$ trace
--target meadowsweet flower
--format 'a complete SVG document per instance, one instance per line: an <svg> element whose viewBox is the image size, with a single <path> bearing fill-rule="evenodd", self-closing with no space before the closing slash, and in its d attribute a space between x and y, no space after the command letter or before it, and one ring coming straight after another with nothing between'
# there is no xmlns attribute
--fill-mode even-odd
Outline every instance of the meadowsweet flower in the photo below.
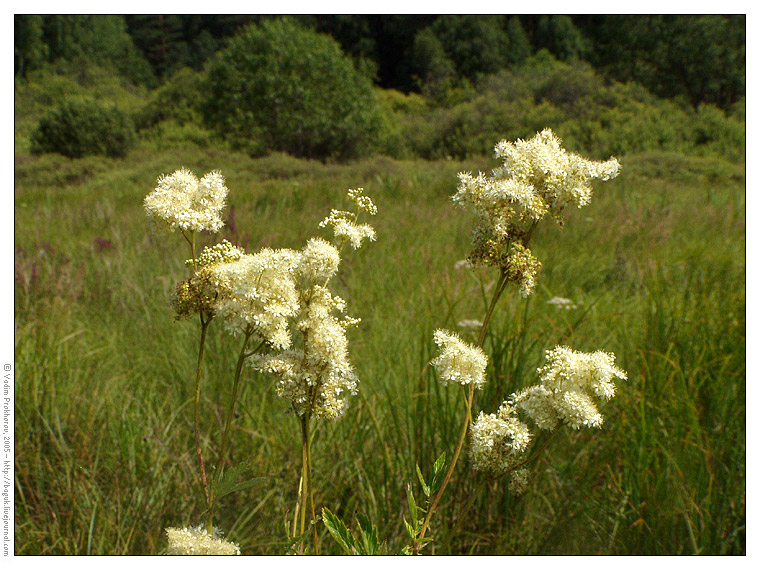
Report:
<svg viewBox="0 0 760 570"><path fill-rule="evenodd" d="M536 425L540 429L552 431L557 427L559 420L556 409L554 393L541 385L533 385L515 394L513 394L509 402L524 412Z"/></svg>
<svg viewBox="0 0 760 570"><path fill-rule="evenodd" d="M587 391L604 400L610 400L615 394L614 378L626 380L627 374L614 364L615 358L613 354L600 351L589 353L577 352L567 347L560 346L546 352L547 364L537 370L543 385L550 390L579 391Z"/></svg>
<svg viewBox="0 0 760 570"><path fill-rule="evenodd" d="M528 140L500 141L495 147L496 157L503 160L502 166L494 170L490 176L481 172L476 175L465 172L459 173L459 185L452 199L458 206L472 210L479 217L472 233L473 250L468 258L472 264L495 265L511 273L509 280L518 283L524 296L531 293L540 264L524 246L529 238L533 224L549 214L560 222L563 209L571 203L580 207L589 203L592 192L590 181L594 179L609 180L618 174L621 165L613 158L604 162L594 162L568 152L561 147L561 142L550 129L546 129Z"/></svg>
<svg viewBox="0 0 760 570"><path fill-rule="evenodd" d="M287 320L298 313L300 306L296 280L296 269L299 265L301 256L294 250L265 248L254 254L246 254L233 261L211 265L206 269L218 293L214 306L214 312L222 320L227 331L236 335L250 327L273 347L281 349L289 347L292 342Z"/></svg>
<svg viewBox="0 0 760 570"><path fill-rule="evenodd" d="M209 267L217 264L238 261L245 253L243 249L231 244L228 240L224 239L216 245L204 247L203 251L198 257L196 262L199 267ZM185 264L189 266L193 266L193 260L186 260Z"/></svg>
<svg viewBox="0 0 760 570"><path fill-rule="evenodd" d="M457 323L457 327L458 326L462 328L475 329L480 329L483 324L481 321L472 319L463 319Z"/></svg>
<svg viewBox="0 0 760 570"><path fill-rule="evenodd" d="M481 388L485 381L485 372L488 360L487 356L482 349L462 341L460 337L453 333L440 329L434 332L434 341L440 349L440 353L432 362L438 373L441 381L444 385L450 382L458 383L463 385L474 384L476 388Z"/></svg>
<svg viewBox="0 0 760 570"><path fill-rule="evenodd" d="M357 213L333 209L327 217L319 223L320 228L332 225L335 238L340 244L349 242L354 249L358 249L366 238L375 242L376 236L374 228L368 224L356 224L357 218L361 212L366 212L370 215L376 215L377 209L372 200L367 196L363 195L363 188L348 189L348 198L357 206Z"/></svg>
<svg viewBox="0 0 760 570"><path fill-rule="evenodd" d="M575 429L582 427L601 427L604 419L591 396L606 400L611 399L615 393L614 378L627 379L626 373L614 364L614 355L600 351L592 353L582 353L560 346L546 352L547 364L537 370L542 380L540 385L532 386L512 395L510 403L525 412L536 424L539 428L553 430L560 421Z"/></svg>
<svg viewBox="0 0 760 570"><path fill-rule="evenodd" d="M354 249L358 249L361 245L363 240L368 239L375 242L376 236L374 228L368 224L356 224L354 220L356 215L350 212L332 209L330 213L318 226L321 227L332 226L335 238L340 242L349 242Z"/></svg>
<svg viewBox="0 0 760 570"><path fill-rule="evenodd" d="M205 231L216 232L224 225L221 215L228 191L221 173L214 171L203 176L200 180L189 170L183 169L159 178L156 188L145 198L144 205L148 216L156 222L164 225L171 230L178 228L184 231Z"/></svg>
<svg viewBox="0 0 760 570"><path fill-rule="evenodd" d="M316 285L303 292L302 309L296 326L303 333L304 347L300 350L289 350L273 355L253 355L248 362L254 369L274 375L277 379L277 395L290 401L299 415L309 412L317 418L333 419L342 415L346 406L345 396L356 393L358 381L354 369L349 360L346 329L360 321L347 317L341 320L333 315L333 311L345 311L345 302L340 297L332 295L325 286Z"/></svg>
<svg viewBox="0 0 760 570"><path fill-rule="evenodd" d="M348 189L348 197L356 204L358 211L364 211L371 215L377 215L377 209L371 198L363 194L364 188Z"/></svg>
<svg viewBox="0 0 760 570"><path fill-rule="evenodd" d="M328 242L320 238L311 238L301 252L301 256L297 271L304 278L313 282L325 282L334 276L338 269L340 261L340 255L338 249Z"/></svg>
<svg viewBox="0 0 760 570"><path fill-rule="evenodd" d="M495 147L496 157L504 160L503 166L494 171L494 179L503 179L508 177L518 183L532 187L550 209L557 213L568 204L576 204L579 208L590 203L592 190L589 184L591 179L599 179L605 181L616 177L620 170L620 164L614 157L604 162L591 161L576 154L567 152L561 145L561 140L549 129L545 129L529 140L518 139L514 144L503 139Z"/></svg>
<svg viewBox="0 0 760 570"><path fill-rule="evenodd" d="M182 528L167 528L168 545L167 554L172 555L240 555L240 550L237 544L222 539L222 532L214 526L213 531L210 535L202 524L196 527Z"/></svg>
<svg viewBox="0 0 760 570"><path fill-rule="evenodd" d="M471 455L474 469L481 471L487 471L499 474L506 473L520 462L523 452L527 449L532 437L527 426L517 417L515 409L505 401L500 407L496 414L485 414L481 412L471 428Z"/></svg>

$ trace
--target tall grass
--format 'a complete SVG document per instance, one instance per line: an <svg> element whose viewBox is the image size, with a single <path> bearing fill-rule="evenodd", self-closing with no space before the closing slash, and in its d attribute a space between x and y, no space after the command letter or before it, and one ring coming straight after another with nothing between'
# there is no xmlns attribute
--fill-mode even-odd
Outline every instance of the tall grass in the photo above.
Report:
<svg viewBox="0 0 760 570"><path fill-rule="evenodd" d="M329 165L277 155L253 160L243 155L213 150L134 152L123 160L17 156L15 193L16 299L16 475L15 534L16 554L154 554L165 548L164 527L196 523L201 513L191 490L198 487L192 420L197 333L194 323L174 322L168 300L175 283L184 277L185 244L155 239L148 231L141 202L159 175L183 166L200 173L219 168L227 178L234 221L221 234L244 247L300 247L349 187L363 186L378 204L377 240L364 255L347 257L334 286L345 293L362 325L348 334L361 387L341 422L320 425L313 444L316 501L349 522L358 511L369 516L393 553L405 546L406 485L415 480L416 463L427 473L440 453L453 450L460 427L462 403L456 391L443 389L426 363L433 357L432 330L439 327L475 336L456 323L482 316L492 282L487 275L454 266L469 250L469 219L450 205L458 170L490 169L491 160L421 162L377 158L346 165ZM432 526L430 553L525 554L737 554L745 552L745 223L744 164L652 152L620 157L623 174L601 187L589 207L569 213L565 229L546 224L532 240L532 250L545 263L538 288L529 301L507 296L498 307L485 345L494 362L475 406L492 413L511 392L533 383L545 349L561 343L579 350L611 350L630 378L605 410L603 430L565 431L554 437L534 471L532 488L522 497L511 496L499 482L486 482L462 460ZM234 461L249 460L265 484L229 497L218 515L219 524L246 554L284 554L301 461L297 419L275 395L272 381L247 369L229 452ZM212 325L206 347L203 433L221 433L238 344ZM578 308L564 311L546 302L555 296L571 298ZM340 552L322 526L321 551ZM205 441L207 457L216 461L218 437Z"/></svg>

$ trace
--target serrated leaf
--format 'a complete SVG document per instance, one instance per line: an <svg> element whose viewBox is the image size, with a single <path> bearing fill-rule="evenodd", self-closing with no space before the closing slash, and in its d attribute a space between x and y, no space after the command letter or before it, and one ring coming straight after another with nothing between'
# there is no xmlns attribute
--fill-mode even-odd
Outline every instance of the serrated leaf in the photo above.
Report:
<svg viewBox="0 0 760 570"><path fill-rule="evenodd" d="M420 509L417 505L413 492L410 485L408 485L407 495L410 512L415 528L418 526L418 516Z"/></svg>
<svg viewBox="0 0 760 570"><path fill-rule="evenodd" d="M256 477L241 481L239 480L248 468L248 463L244 463L234 467L227 471L220 470L213 484L214 495L217 499L238 491L254 486L264 481L265 477Z"/></svg>
<svg viewBox="0 0 760 570"><path fill-rule="evenodd" d="M442 483L444 477L445 457L445 451L436 461L433 468L433 474L431 484L431 490L433 494L438 491Z"/></svg>
<svg viewBox="0 0 760 570"><path fill-rule="evenodd" d="M356 544L354 538L346 526L340 518L335 515L324 506L322 514L323 516L323 522L335 540L347 554L354 554L356 550Z"/></svg>
<svg viewBox="0 0 760 570"><path fill-rule="evenodd" d="M433 468L434 475L437 474L442 471L442 470L445 465L445 460L446 454L447 453L443 452L436 461L433 467Z"/></svg>
<svg viewBox="0 0 760 570"><path fill-rule="evenodd" d="M426 497L429 498L431 494L431 492L430 488L426 483L419 467L419 464L416 464L416 470L418 477L423 489L423 491Z"/></svg>
<svg viewBox="0 0 760 570"><path fill-rule="evenodd" d="M378 548L378 544L377 529L371 522L369 518L362 514L357 513L356 517L359 523L361 539L363 547L363 551L362 554L371 555L376 555Z"/></svg>

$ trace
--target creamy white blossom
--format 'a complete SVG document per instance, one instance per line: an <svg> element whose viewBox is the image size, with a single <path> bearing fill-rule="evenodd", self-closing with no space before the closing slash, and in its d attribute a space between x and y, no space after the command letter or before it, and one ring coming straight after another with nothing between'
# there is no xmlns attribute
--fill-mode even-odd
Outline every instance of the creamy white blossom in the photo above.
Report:
<svg viewBox="0 0 760 570"><path fill-rule="evenodd" d="M320 238L311 238L301 252L301 256L297 270L298 274L310 281L315 282L325 282L334 276L337 272L340 261L340 255L338 250L335 246Z"/></svg>
<svg viewBox="0 0 760 570"><path fill-rule="evenodd" d="M296 272L301 256L294 250L265 248L254 254L241 255L237 260L213 265L207 271L219 294L214 304L214 311L229 332L237 334L250 327L274 348L288 348L292 342L287 319L296 316L300 307L299 296L296 284Z"/></svg>
<svg viewBox="0 0 760 570"><path fill-rule="evenodd" d="M213 527L213 533L209 534L202 524L196 527L182 528L167 528L168 546L166 554L171 555L240 555L240 550L237 544L222 539L222 533L217 527Z"/></svg>
<svg viewBox="0 0 760 570"><path fill-rule="evenodd" d="M546 303L551 304L560 309L564 309L568 310L577 308L577 305L571 300L566 298L560 297L555 296Z"/></svg>
<svg viewBox="0 0 760 570"><path fill-rule="evenodd" d="M505 401L500 407L496 414L485 414L481 412L471 428L471 455L474 469L481 471L487 471L499 474L505 473L517 465L522 459L522 454L527 448L532 438L528 427L518 418L515 409Z"/></svg>
<svg viewBox="0 0 760 570"><path fill-rule="evenodd" d="M332 226L335 238L340 242L349 242L354 249L358 249L366 238L375 242L376 236L374 228L368 224L357 224L355 221L356 215L350 212L332 209L330 213L318 226L321 227Z"/></svg>
<svg viewBox="0 0 760 570"><path fill-rule="evenodd" d="M164 225L171 230L178 228L184 231L196 232L204 230L216 233L224 225L221 215L228 191L221 173L213 171L203 176L200 180L189 170L181 169L169 175L164 175L158 179L157 187L145 198L144 205L148 216L156 222Z"/></svg>
<svg viewBox="0 0 760 570"><path fill-rule="evenodd" d="M553 430L561 421L575 429L582 427L601 427L604 419L591 396L607 401L615 395L615 378L626 380L626 373L614 364L614 355L601 351L590 353L577 352L565 347L560 346L546 352L547 364L538 369L542 384L529 387L513 395L509 402L526 413L541 429Z"/></svg>
<svg viewBox="0 0 760 570"><path fill-rule="evenodd" d="M290 401L299 415L309 412L316 417L333 419L342 415L346 406L345 396L356 392L358 380L349 359L346 329L360 321L349 317L338 319L332 312L345 310L345 301L339 297L333 296L325 286L316 285L303 292L302 311L296 326L303 333L304 349L286 351L273 355L253 355L248 362L254 369L274 375L277 379L277 395Z"/></svg>
<svg viewBox="0 0 760 570"><path fill-rule="evenodd" d="M364 188L348 189L348 198L356 204L358 211L364 211L371 215L377 215L377 208L370 197L363 194Z"/></svg>
<svg viewBox="0 0 760 570"><path fill-rule="evenodd" d="M502 179L508 177L517 182L532 187L535 191L550 208L557 212L570 203L582 207L590 202L592 190L589 184L592 179L608 180L616 177L620 170L620 164L614 157L604 162L591 161L576 154L567 152L561 145L561 140L549 129L545 129L529 140L518 139L514 144L503 139L495 147L496 157L504 161L503 166L494 171L494 179Z"/></svg>
<svg viewBox="0 0 760 570"><path fill-rule="evenodd" d="M441 381L444 385L450 382L457 383L464 385L474 384L476 388L481 388L485 382L485 372L488 362L488 358L484 351L479 347L471 345L463 341L457 334L440 329L434 332L434 341L440 349L440 354L431 362L437 371Z"/></svg>

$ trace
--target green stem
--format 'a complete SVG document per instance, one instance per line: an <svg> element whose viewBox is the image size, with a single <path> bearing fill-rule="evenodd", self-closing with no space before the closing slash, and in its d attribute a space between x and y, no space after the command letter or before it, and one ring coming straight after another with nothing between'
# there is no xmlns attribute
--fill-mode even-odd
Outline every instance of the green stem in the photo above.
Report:
<svg viewBox="0 0 760 570"><path fill-rule="evenodd" d="M419 552L433 514L440 501L447 486L452 476L465 442L469 426L472 421L472 406L474 398L475 385L471 383L466 401L466 411L456 450L446 475L428 510L419 534L415 542L414 548L415 552ZM478 339L477 346L482 347L488 326L496 305L505 288L507 281L506 273L502 271L495 288L493 297L485 315Z"/></svg>
<svg viewBox="0 0 760 570"><path fill-rule="evenodd" d="M241 348L237 363L232 392L229 403L226 417L225 426L222 438L219 456L217 462L218 466L217 470L220 477L223 472L227 449L229 441L232 422L234 415L234 411L238 395L243 366L245 359L256 351L250 353L246 353L248 344L253 332L250 328L246 328L244 342ZM213 485L209 492L209 513L207 526L210 534L212 532L215 501Z"/></svg>

